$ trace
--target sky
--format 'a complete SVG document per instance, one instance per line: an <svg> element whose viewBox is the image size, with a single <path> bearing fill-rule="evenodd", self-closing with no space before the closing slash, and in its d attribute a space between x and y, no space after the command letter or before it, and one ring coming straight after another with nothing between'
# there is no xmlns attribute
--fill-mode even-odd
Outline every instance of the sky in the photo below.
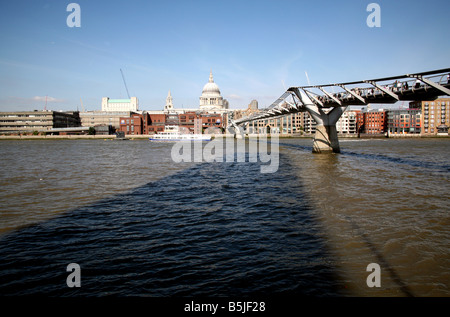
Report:
<svg viewBox="0 0 450 317"><path fill-rule="evenodd" d="M197 108L203 87L208 81L211 70L224 98L229 101L231 110L246 108L253 98L258 100L260 108L267 107L291 86L345 82L407 74L450 67L450 18L450 0L409 1L397 0L302 1L298 0L257 1L249 0L171 1L35 0L0 1L0 111L51 110L101 110L101 97L117 99L128 98L120 70L122 69L130 95L139 98L139 110L162 110L170 89L175 108ZM80 27L68 27L67 22L67 7L72 1L80 6ZM380 27L369 27L366 22L369 14L366 7L374 1L380 8Z"/></svg>

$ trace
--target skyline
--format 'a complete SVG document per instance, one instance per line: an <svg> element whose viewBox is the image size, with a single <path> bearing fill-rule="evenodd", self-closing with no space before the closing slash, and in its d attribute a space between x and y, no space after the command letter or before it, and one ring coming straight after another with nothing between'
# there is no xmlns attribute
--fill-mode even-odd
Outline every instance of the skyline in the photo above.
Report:
<svg viewBox="0 0 450 317"><path fill-rule="evenodd" d="M323 1L307 3L303 1L219 1L215 2L195 1L145 2L72 1L79 4L81 9L81 27L68 28L66 21L69 14L65 9L71 1L19 1L0 3L0 17L2 49L0 55L0 111L42 110L47 96L47 110L81 110L81 100L85 110L100 110L102 96L117 99L128 97L119 69L123 70L130 95L139 98L139 110L161 110L170 89L176 109L198 107L202 88L207 82L211 70L224 98L229 101L231 110L245 107L254 99L258 100L260 108L267 107L290 86L317 84L351 81L412 73L449 67L448 60L449 42L446 37L450 24L446 15L450 6L447 1L433 0L425 3L402 1L349 1L341 2ZM381 10L381 27L369 28L366 23L368 3L379 3Z"/></svg>

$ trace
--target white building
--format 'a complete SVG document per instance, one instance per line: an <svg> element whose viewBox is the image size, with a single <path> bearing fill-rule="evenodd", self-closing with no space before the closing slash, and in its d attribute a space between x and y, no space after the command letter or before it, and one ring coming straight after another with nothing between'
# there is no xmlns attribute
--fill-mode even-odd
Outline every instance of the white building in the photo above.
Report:
<svg viewBox="0 0 450 317"><path fill-rule="evenodd" d="M208 83L204 85L200 99L200 104L199 106L200 110L205 111L225 110L228 109L228 101L224 100L220 93L220 90L218 86L214 81L213 76L211 70Z"/></svg>
<svg viewBox="0 0 450 317"><path fill-rule="evenodd" d="M350 110L346 110L339 119L336 124L336 128L338 133L350 134L354 134L357 133L357 112L355 111Z"/></svg>
<svg viewBox="0 0 450 317"><path fill-rule="evenodd" d="M109 112L113 112L118 111L122 112L129 111L134 111L134 112L138 111L138 101L137 97L132 97L129 99L111 99L108 97L103 97L102 100L102 111Z"/></svg>
<svg viewBox="0 0 450 317"><path fill-rule="evenodd" d="M175 108L170 90L166 99L166 103L164 107L164 113L173 113L182 114L188 112L218 113L222 114L228 111L229 107L228 101L221 96L219 87L214 81L213 76L211 71L210 73L209 81L207 82L203 88L201 97L200 98L200 106L197 108Z"/></svg>

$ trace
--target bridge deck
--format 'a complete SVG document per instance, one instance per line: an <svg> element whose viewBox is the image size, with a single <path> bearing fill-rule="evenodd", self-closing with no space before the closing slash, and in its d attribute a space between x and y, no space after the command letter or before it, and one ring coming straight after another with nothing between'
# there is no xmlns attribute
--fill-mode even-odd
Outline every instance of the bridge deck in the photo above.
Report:
<svg viewBox="0 0 450 317"><path fill-rule="evenodd" d="M398 100L387 94L379 90L372 88L365 90L360 96L364 98L365 102L363 102L355 97L348 93L338 93L333 95L341 102L341 105L336 102L332 99L327 98L322 101L324 108L348 105L365 105L371 103L388 103L386 104L394 103L398 101L412 101L431 100L445 94L443 92L433 87L426 85L422 85L418 88L410 87L408 89L404 88L390 90L398 96ZM442 87L450 89L450 84L443 84Z"/></svg>
<svg viewBox="0 0 450 317"><path fill-rule="evenodd" d="M306 111L305 106L300 99L300 92L303 92L310 100L315 105L320 108L344 107L351 105L366 105L372 103L392 104L398 101L413 101L432 100L443 95L450 95L450 68L437 70L376 79L342 83L311 86L291 87L266 109L260 113L233 121L238 125L247 122L281 116L292 113Z"/></svg>

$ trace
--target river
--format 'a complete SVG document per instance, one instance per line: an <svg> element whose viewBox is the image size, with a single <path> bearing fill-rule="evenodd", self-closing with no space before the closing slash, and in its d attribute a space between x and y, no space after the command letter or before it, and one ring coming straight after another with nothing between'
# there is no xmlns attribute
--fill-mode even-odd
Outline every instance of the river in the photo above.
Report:
<svg viewBox="0 0 450 317"><path fill-rule="evenodd" d="M261 173L262 162L173 162L172 143L154 143L144 140L14 140L0 142L1 160L0 185L0 295L97 296L244 296L263 295L362 296L450 296L450 240L449 229L450 139L341 139L341 154L312 154L312 139L280 138L279 143L279 161L276 173ZM81 287L68 288L66 266L76 262L81 268ZM379 287L369 287L367 266L374 262L380 266Z"/></svg>

